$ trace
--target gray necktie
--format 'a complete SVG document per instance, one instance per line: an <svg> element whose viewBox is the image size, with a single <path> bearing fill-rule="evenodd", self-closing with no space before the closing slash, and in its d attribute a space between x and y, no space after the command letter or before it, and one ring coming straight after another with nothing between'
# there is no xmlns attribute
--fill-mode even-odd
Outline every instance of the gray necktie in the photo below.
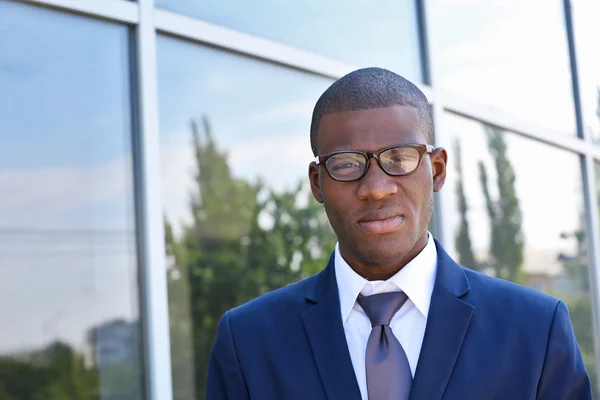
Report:
<svg viewBox="0 0 600 400"><path fill-rule="evenodd" d="M372 329L367 343L366 356L366 368L368 400L408 400L412 381L412 375L407 357L400 343L394 335L389 325L392 318L408 298L404 292L391 292L368 296L359 296L358 301L372 323Z"/></svg>

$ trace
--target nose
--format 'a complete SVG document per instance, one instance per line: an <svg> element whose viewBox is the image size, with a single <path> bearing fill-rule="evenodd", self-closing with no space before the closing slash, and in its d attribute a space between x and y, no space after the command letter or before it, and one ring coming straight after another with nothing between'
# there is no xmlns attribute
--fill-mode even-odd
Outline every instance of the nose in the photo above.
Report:
<svg viewBox="0 0 600 400"><path fill-rule="evenodd" d="M381 168L377 161L373 157L369 161L370 164L367 172L359 182L359 185L357 193L358 197L362 200L380 200L390 195L397 193L398 187L393 177L386 174Z"/></svg>

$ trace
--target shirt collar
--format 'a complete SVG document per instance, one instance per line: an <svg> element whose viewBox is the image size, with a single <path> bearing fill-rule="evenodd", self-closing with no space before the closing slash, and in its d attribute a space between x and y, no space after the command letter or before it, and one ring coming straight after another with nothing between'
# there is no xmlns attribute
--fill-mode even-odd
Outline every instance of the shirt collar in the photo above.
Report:
<svg viewBox="0 0 600 400"><path fill-rule="evenodd" d="M428 240L424 249L397 273L386 281L368 281L353 270L342 257L339 248L339 242L335 247L334 264L340 302L341 315L343 324L347 320L359 294L367 295L391 291L399 289L404 291L422 315L427 319L437 270L437 253L432 234L428 233Z"/></svg>

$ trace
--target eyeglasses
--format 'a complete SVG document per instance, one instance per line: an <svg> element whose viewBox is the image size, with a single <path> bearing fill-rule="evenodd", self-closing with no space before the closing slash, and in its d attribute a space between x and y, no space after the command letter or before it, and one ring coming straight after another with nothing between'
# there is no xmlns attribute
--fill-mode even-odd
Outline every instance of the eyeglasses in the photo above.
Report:
<svg viewBox="0 0 600 400"><path fill-rule="evenodd" d="M315 161L317 165L323 165L331 178L337 181L346 182L358 180L362 178L366 173L369 167L369 160L374 157L383 171L390 176L404 176L409 175L415 172L419 166L422 158L424 154L433 152L435 148L431 145L421 144L408 144L406 145L396 145L387 147L375 152L366 152L349 150L347 151L337 151L318 156Z"/></svg>

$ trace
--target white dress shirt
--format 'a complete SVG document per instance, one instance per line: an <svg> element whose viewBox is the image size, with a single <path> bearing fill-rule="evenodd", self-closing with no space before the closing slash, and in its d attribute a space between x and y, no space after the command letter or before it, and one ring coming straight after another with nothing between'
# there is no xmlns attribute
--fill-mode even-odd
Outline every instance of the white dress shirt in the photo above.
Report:
<svg viewBox="0 0 600 400"><path fill-rule="evenodd" d="M395 275L385 281L369 281L356 273L346 262L341 255L339 249L339 242L335 248L335 271L339 293L341 313L346 338L354 370L363 400L368 400L366 379L365 360L366 348L371 329L371 323L367 316L356 300L359 294L366 296L387 292L404 291L409 298L392 319L390 326L394 334L401 344L407 356L413 377L415 373L424 335L437 268L437 251L431 234L428 233L428 241L424 249Z"/></svg>

